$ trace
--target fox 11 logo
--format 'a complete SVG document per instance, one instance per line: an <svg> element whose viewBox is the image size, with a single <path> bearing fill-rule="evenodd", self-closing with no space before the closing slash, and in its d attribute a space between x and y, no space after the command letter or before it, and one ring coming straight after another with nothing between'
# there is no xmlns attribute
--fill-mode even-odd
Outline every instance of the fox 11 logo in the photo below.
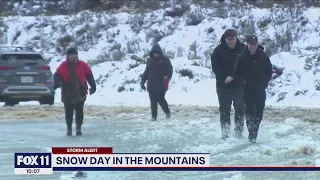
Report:
<svg viewBox="0 0 320 180"><path fill-rule="evenodd" d="M52 166L52 159L51 153L15 153L15 174L51 174L53 173Z"/></svg>

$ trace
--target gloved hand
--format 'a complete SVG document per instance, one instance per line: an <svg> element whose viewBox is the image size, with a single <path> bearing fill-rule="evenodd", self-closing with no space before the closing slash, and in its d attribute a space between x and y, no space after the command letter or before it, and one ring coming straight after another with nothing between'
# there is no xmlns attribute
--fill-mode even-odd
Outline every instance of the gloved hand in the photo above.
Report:
<svg viewBox="0 0 320 180"><path fill-rule="evenodd" d="M283 74L283 69L277 69L276 72L277 76L278 74L279 76Z"/></svg>
<svg viewBox="0 0 320 180"><path fill-rule="evenodd" d="M141 89L146 90L146 88L144 84L144 83L141 82L140 85Z"/></svg>
<svg viewBox="0 0 320 180"><path fill-rule="evenodd" d="M277 74L278 76L282 75L283 72L283 68L279 68L275 66L273 66L273 73Z"/></svg>
<svg viewBox="0 0 320 180"><path fill-rule="evenodd" d="M89 91L90 96L91 95L95 93L96 91L96 89L94 88L90 88Z"/></svg>

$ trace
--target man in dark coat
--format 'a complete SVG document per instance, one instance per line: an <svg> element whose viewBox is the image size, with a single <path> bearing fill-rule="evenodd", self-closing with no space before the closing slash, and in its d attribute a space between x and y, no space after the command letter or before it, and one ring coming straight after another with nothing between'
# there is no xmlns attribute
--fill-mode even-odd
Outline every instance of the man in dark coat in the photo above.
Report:
<svg viewBox="0 0 320 180"><path fill-rule="evenodd" d="M76 135L82 135L81 127L83 123L84 114L83 109L87 94L87 81L91 88L88 90L91 96L96 90L96 85L91 69L87 63L79 59L77 50L74 48L69 48L67 51L67 59L59 65L54 75L54 89L61 87L61 99L64 104L65 114L65 118L67 126L67 137L72 135L73 114L75 110L76 130Z"/></svg>
<svg viewBox="0 0 320 180"><path fill-rule="evenodd" d="M244 51L237 59L235 65L235 72L238 76L243 78L245 82L243 86L244 92L244 97L246 109L246 122L249 133L249 137L248 138L250 142L255 143L257 137L260 124L263 118L263 114L265 106L266 96L266 91L265 91L272 76L272 65L269 56L264 52L262 48L259 48L258 41L258 37L253 35L247 36L247 45L244 50Z"/></svg>
<svg viewBox="0 0 320 180"><path fill-rule="evenodd" d="M235 129L234 127L236 137L243 138L242 134L244 126L244 113L245 109L243 97L243 91L242 86L243 82L242 79L238 78L234 72L234 64L236 59L240 54L243 50L245 46L237 37L237 32L232 29L227 29L222 36L220 42L221 42L214 50L211 56L212 71L213 71L216 77L216 89L219 102L220 119L222 134L222 139L225 139L229 137L231 125L230 118L230 114L232 102L235 109L235 115L234 119L235 125Z"/></svg>
<svg viewBox="0 0 320 180"><path fill-rule="evenodd" d="M167 118L170 118L170 110L167 102L165 98L166 91L168 90L168 85L173 73L173 68L171 62L169 58L163 54L162 50L159 44L155 44L151 49L150 56L147 61L145 70L142 76L140 85L142 89L147 90L149 94L151 110L152 118L153 121L157 120L158 103L162 109L165 113ZM145 85L146 80L147 82L147 89Z"/></svg>

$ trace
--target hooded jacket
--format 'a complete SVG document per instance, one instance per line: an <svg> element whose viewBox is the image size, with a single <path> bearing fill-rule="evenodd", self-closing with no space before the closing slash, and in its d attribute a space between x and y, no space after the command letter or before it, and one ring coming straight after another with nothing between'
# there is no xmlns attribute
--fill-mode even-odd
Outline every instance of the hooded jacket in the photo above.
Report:
<svg viewBox="0 0 320 180"><path fill-rule="evenodd" d="M223 36L222 36L220 40L220 44L215 48L211 56L211 60L212 70L216 76L216 82L217 86L227 88L236 88L240 87L243 83L242 79L238 77L237 76L234 72L234 64L236 59L243 51L245 44L243 44L238 38L234 49L230 49L226 43L226 42ZM234 80L227 84L224 82L225 80L228 76L230 76L234 77Z"/></svg>
<svg viewBox="0 0 320 180"><path fill-rule="evenodd" d="M246 46L243 52L237 59L235 65L235 73L237 76L242 78L245 82L243 88L249 90L263 90L267 88L268 84L271 79L273 71L272 70L272 65L269 56L264 52L264 48L261 46L258 47L255 54L253 55L250 54L248 49L247 46Z"/></svg>
<svg viewBox="0 0 320 180"><path fill-rule="evenodd" d="M164 55L162 50L159 44L155 44L152 48L149 55L150 56L147 61L145 70L143 74L142 73L141 83L144 84L147 80L147 89L149 92L152 91L163 92L167 90L167 88L165 82L165 76L167 76L169 81L172 77L173 72L173 68L170 59L166 56ZM157 58L153 57L153 53L159 53L160 57Z"/></svg>

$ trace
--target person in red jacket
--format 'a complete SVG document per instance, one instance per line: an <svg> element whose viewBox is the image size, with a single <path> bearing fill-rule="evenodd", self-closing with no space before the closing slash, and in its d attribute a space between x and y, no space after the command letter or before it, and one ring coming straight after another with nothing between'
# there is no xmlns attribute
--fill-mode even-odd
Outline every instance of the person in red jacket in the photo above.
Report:
<svg viewBox="0 0 320 180"><path fill-rule="evenodd" d="M64 104L65 116L67 127L67 137L72 135L73 114L75 110L76 130L76 135L82 135L81 127L83 123L84 114L83 111L84 105L88 92L88 88L87 83L88 82L91 88L89 90L91 96L96 90L96 84L91 69L87 63L79 59L77 49L72 47L67 50L67 59L63 62L59 66L54 74L54 89L61 88L61 100Z"/></svg>

